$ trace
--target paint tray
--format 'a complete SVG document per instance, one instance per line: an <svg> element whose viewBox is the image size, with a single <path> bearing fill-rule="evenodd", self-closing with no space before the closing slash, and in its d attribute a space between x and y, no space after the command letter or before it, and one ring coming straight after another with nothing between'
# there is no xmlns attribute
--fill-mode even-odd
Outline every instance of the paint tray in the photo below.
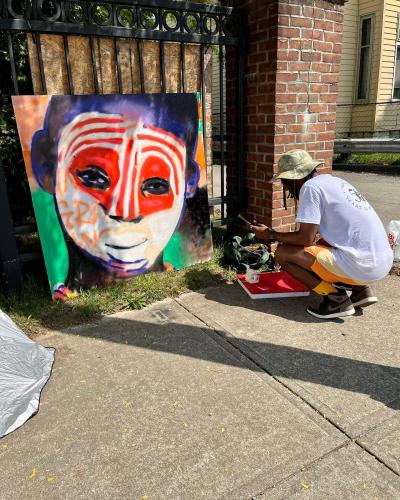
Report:
<svg viewBox="0 0 400 500"><path fill-rule="evenodd" d="M260 279L258 283L254 284L248 283L245 278L245 275L237 275L238 282L249 296L253 299L279 298L308 296L310 293L309 289L291 276L287 272L281 271L283 272L264 272L260 273Z"/></svg>

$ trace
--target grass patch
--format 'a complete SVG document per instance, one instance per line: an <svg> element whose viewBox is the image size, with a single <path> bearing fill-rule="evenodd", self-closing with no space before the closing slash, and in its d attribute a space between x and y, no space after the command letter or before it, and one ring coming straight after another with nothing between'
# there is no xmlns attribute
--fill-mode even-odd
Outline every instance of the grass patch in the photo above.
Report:
<svg viewBox="0 0 400 500"><path fill-rule="evenodd" d="M230 281L234 279L235 274L232 270L222 267L222 243L224 236L223 231L219 230L214 239L215 245L214 257L210 262L199 264L177 272L151 273L143 275L131 280L119 282L107 288L96 288L92 290L83 292L76 298L65 302L51 302L46 282L29 277L25 281L24 290L20 299L14 296L8 296L0 295L0 309L7 313L25 333L32 337L42 334L48 329L58 329L99 320L104 315L126 310L141 309L151 303L170 297L175 297L183 293L208 287L226 281Z"/></svg>
<svg viewBox="0 0 400 500"><path fill-rule="evenodd" d="M400 153L351 153L353 154L345 155L335 154L333 158L334 163L350 165L400 165Z"/></svg>

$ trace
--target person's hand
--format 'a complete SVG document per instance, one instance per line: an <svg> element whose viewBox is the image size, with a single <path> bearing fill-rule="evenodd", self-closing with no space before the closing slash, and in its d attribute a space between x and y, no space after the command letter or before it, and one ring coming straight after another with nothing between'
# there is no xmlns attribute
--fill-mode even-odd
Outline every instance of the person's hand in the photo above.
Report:
<svg viewBox="0 0 400 500"><path fill-rule="evenodd" d="M274 231L267 226L263 224L258 224L258 223L250 226L250 228L255 234L258 239L265 241L271 241L275 239L274 236Z"/></svg>

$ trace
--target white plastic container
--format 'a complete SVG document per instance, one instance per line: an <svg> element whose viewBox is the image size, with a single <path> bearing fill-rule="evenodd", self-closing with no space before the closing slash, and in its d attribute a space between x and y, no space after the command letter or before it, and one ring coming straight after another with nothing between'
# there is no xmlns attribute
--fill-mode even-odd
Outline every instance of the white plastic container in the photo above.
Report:
<svg viewBox="0 0 400 500"><path fill-rule="evenodd" d="M247 267L245 277L246 281L251 284L255 284L259 282L260 278L260 272L256 270L254 270L249 267Z"/></svg>
<svg viewBox="0 0 400 500"><path fill-rule="evenodd" d="M394 253L394 261L399 262L400 260L400 221L391 221L389 224L387 229L388 233L389 242L392 249Z"/></svg>

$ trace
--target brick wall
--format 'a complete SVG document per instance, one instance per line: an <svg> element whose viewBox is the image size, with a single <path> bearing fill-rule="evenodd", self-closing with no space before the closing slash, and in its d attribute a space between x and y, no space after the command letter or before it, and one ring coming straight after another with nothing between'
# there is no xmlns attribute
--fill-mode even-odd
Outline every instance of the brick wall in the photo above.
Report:
<svg viewBox="0 0 400 500"><path fill-rule="evenodd" d="M287 212L283 207L283 195L280 182L272 184L270 180L281 154L295 148L306 149L316 159L325 162L324 172L330 172L332 162L339 69L342 45L343 0L272 0L267 5L261 0L234 1L230 4L245 8L248 18L247 22L249 38L246 72L246 182L248 189L248 210L264 222L282 230L289 230L294 226L294 201L289 201Z"/></svg>

